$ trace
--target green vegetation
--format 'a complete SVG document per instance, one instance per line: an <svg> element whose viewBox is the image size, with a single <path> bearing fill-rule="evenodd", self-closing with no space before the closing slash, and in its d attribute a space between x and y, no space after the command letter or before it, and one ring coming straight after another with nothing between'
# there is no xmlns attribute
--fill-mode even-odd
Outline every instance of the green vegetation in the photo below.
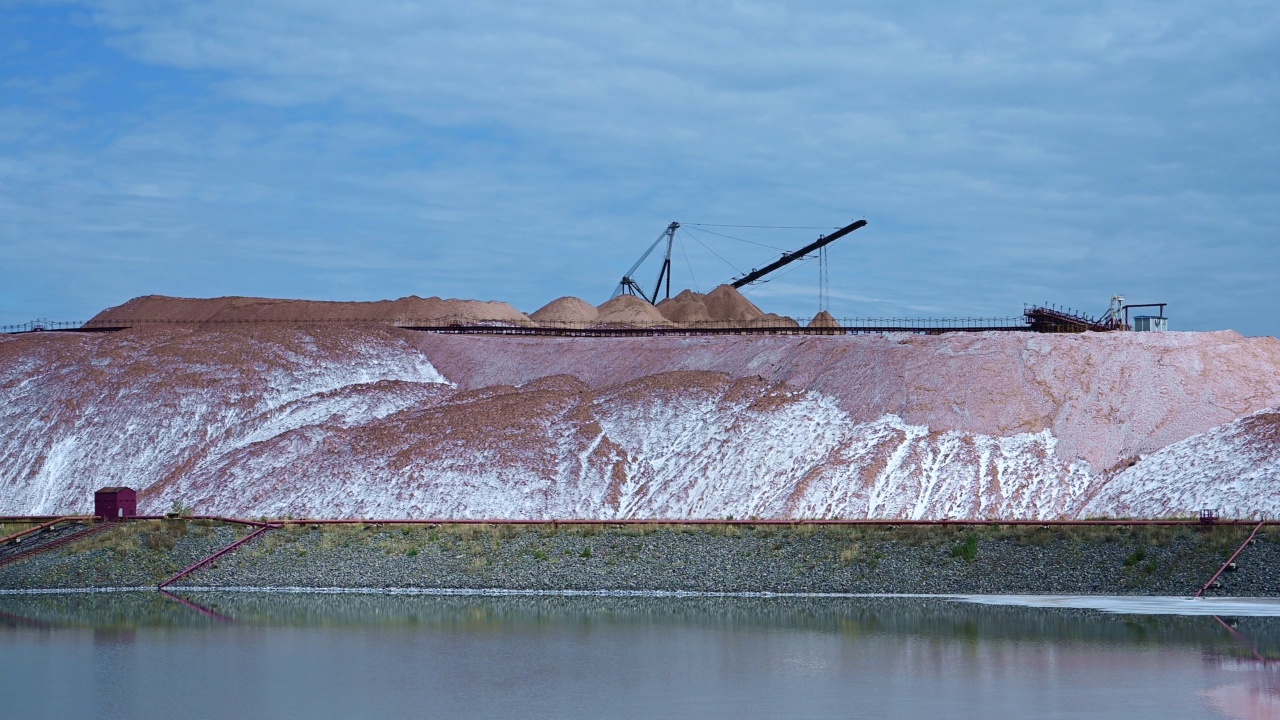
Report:
<svg viewBox="0 0 1280 720"><path fill-rule="evenodd" d="M977 548L978 539L976 533L971 532L966 537L964 541L952 548L950 555L956 558L963 558L966 562L973 563L977 556Z"/></svg>
<svg viewBox="0 0 1280 720"><path fill-rule="evenodd" d="M1140 545L1137 549L1127 557L1124 563L1125 567L1132 568L1147 558L1147 552L1145 546Z"/></svg>
<svg viewBox="0 0 1280 720"><path fill-rule="evenodd" d="M147 550L163 553L172 550L180 539L186 536L190 530L190 522L184 519L167 519L122 523L67 546L63 551L63 556L72 556L96 550L108 550L120 558L139 552L144 546ZM207 526L200 526L202 531L195 533L198 538L208 535Z"/></svg>

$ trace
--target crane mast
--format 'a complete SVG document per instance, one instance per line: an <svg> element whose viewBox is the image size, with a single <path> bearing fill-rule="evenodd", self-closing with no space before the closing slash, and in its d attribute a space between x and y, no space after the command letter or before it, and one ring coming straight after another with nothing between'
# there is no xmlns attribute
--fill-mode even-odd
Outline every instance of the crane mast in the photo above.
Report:
<svg viewBox="0 0 1280 720"><path fill-rule="evenodd" d="M658 295L662 288L665 278L666 288L666 297L670 299L671 269L671 256L675 232L681 225L677 222L672 222L627 272L622 278L611 298L615 298L622 294L628 294L637 295L651 304L657 305ZM632 277L637 270L665 238L666 243L665 256L652 295L647 295L642 287Z"/></svg>

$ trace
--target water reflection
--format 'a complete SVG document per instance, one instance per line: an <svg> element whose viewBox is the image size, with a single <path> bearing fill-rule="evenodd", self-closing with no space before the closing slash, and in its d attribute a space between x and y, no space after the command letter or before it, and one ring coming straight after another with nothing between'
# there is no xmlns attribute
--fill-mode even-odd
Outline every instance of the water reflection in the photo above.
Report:
<svg viewBox="0 0 1280 720"><path fill-rule="evenodd" d="M1254 676L1249 681L1217 686L1203 691L1201 695L1210 707L1227 717L1243 720L1273 720L1280 717L1280 681L1273 675Z"/></svg>
<svg viewBox="0 0 1280 720"><path fill-rule="evenodd" d="M985 717L1183 717L1280 718L1280 668L1268 659L1280 657L1280 618L1125 615L1080 608L979 605L934 598L512 597L220 592L137 593L0 596L0 664L12 670L0 677L0 696L16 717L167 716L179 700L185 717L224 717L233 701L235 714L247 717L400 717L426 714L456 717ZM96 706L94 698L114 692L129 702Z"/></svg>

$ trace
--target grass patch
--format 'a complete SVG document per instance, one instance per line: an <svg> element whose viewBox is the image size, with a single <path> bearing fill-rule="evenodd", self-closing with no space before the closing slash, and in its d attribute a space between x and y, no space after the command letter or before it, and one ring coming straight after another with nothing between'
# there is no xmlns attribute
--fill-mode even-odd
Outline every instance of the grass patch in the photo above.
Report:
<svg viewBox="0 0 1280 720"><path fill-rule="evenodd" d="M977 548L978 540L976 533L970 532L963 542L953 547L950 553L951 557L964 559L968 563L973 563L977 557L978 547Z"/></svg>
<svg viewBox="0 0 1280 720"><path fill-rule="evenodd" d="M105 550L114 553L118 559L137 552L141 549L143 534L160 521L141 521L115 524L116 526L71 544L63 550L63 556L71 556L99 550Z"/></svg>
<svg viewBox="0 0 1280 720"><path fill-rule="evenodd" d="M839 558L844 565L849 565L860 560L863 556L864 552L864 545L860 542L854 542L841 550L839 554Z"/></svg>
<svg viewBox="0 0 1280 720"><path fill-rule="evenodd" d="M404 527L392 532L381 533L377 537L379 546L387 555L406 555L412 552L416 553L423 543L420 531L409 527Z"/></svg>
<svg viewBox="0 0 1280 720"><path fill-rule="evenodd" d="M325 525L320 535L319 546L320 550L328 550L340 547L350 546L364 539L364 533L365 527L363 523L355 524Z"/></svg>
<svg viewBox="0 0 1280 720"><path fill-rule="evenodd" d="M159 527L145 535L145 545L149 550L166 552L173 549L177 542L188 534L188 521L184 519L167 519L159 522Z"/></svg>
<svg viewBox="0 0 1280 720"><path fill-rule="evenodd" d="M32 522L14 522L0 522L0 537L5 537L37 527L44 523Z"/></svg>
<svg viewBox="0 0 1280 720"><path fill-rule="evenodd" d="M1146 559L1147 555L1146 546L1140 545L1125 559L1124 564L1126 568L1131 568Z"/></svg>

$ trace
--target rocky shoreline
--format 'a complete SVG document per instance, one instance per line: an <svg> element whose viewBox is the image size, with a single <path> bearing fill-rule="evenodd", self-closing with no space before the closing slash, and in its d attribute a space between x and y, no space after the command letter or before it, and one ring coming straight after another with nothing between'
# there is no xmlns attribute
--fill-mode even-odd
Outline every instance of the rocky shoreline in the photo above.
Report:
<svg viewBox="0 0 1280 720"><path fill-rule="evenodd" d="M213 588L408 588L552 591L669 591L701 593L1063 594L1184 596L1194 594L1248 535L1244 526L1190 527L985 527L756 525L670 526L290 525L270 532L171 586ZM208 521L167 520L130 523L92 538L0 567L0 590L153 586L247 533L245 528ZM1280 530L1265 530L1239 558L1239 571L1224 574L1213 596L1280 597Z"/></svg>

